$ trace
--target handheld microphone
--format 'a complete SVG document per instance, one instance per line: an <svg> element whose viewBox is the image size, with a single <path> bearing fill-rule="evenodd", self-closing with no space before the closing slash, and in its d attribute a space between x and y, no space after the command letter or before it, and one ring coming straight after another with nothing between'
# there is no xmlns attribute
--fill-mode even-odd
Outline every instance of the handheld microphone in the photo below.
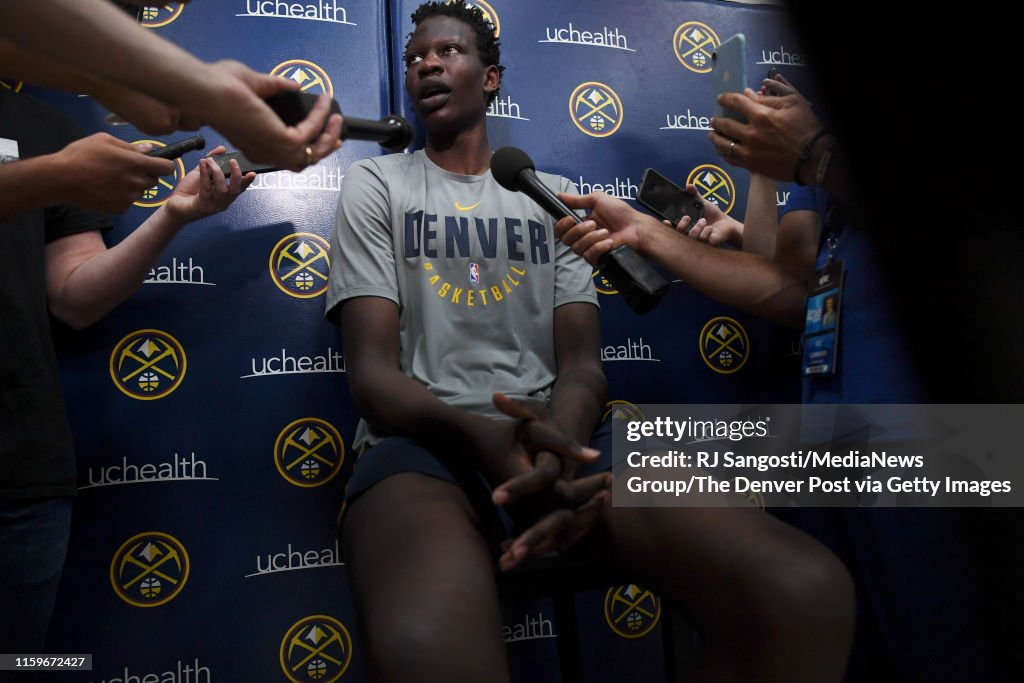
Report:
<svg viewBox="0 0 1024 683"><path fill-rule="evenodd" d="M340 138L378 142L380 146L390 151L398 151L408 146L411 142L413 134L410 124L401 116L391 114L379 120L362 119L344 116ZM305 117L309 108L315 104L317 96L299 92L292 93L286 92L269 97L265 100L286 124L293 125ZM279 171L277 167L270 165L253 163L238 151L211 156L226 176L231 176L230 159L237 159L242 175L249 172L262 173ZM341 112L336 100L332 100L332 113Z"/></svg>
<svg viewBox="0 0 1024 683"><path fill-rule="evenodd" d="M204 137L199 135L187 138L160 148L154 149L146 153L148 156L171 160L178 158L187 152L194 150L202 150L205 146L206 142Z"/></svg>
<svg viewBox="0 0 1024 683"><path fill-rule="evenodd" d="M398 151L409 145L413 136L411 126L403 117L392 114L377 121L344 116L340 138L378 142L384 148L390 151ZM283 91L270 96L264 100L286 125L292 126L299 123L307 116L317 102L318 96L312 93L300 91ZM342 112L336 100L331 99L330 114Z"/></svg>
<svg viewBox="0 0 1024 683"><path fill-rule="evenodd" d="M633 311L640 314L648 312L657 306L668 287L668 282L646 261L626 245L620 245L607 253L600 263L601 272L616 288ZM534 164L528 155L520 149L512 147L503 147L495 152L491 160L492 175L501 186L511 191L523 192L555 218L571 217L577 225L583 220L567 206L536 176Z"/></svg>
<svg viewBox="0 0 1024 683"><path fill-rule="evenodd" d="M344 117L340 136L342 140L352 139L378 142L380 146L389 151L397 152L405 148L411 143L413 135L410 124L402 117L394 114L390 114L379 121L349 117Z"/></svg>

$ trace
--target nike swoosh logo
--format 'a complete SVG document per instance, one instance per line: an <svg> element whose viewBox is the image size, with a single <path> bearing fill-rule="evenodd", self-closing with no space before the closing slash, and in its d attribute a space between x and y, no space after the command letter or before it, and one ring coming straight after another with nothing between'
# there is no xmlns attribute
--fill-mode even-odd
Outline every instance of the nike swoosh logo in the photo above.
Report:
<svg viewBox="0 0 1024 683"><path fill-rule="evenodd" d="M472 205L465 207L462 206L459 202L455 202L455 208L460 211L469 211L475 208L480 205L483 201L480 201Z"/></svg>

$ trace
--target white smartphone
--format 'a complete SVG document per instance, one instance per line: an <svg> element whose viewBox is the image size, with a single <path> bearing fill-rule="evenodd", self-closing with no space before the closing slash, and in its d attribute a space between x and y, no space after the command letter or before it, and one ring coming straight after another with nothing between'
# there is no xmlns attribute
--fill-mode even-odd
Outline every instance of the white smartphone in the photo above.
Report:
<svg viewBox="0 0 1024 683"><path fill-rule="evenodd" d="M712 54L713 65L711 73L713 85L713 93L716 101L715 108L715 115L729 118L746 123L745 117L733 110L727 109L717 104L717 99L720 94L728 92L742 92L747 86L745 37L743 33L738 33L720 44L718 48Z"/></svg>

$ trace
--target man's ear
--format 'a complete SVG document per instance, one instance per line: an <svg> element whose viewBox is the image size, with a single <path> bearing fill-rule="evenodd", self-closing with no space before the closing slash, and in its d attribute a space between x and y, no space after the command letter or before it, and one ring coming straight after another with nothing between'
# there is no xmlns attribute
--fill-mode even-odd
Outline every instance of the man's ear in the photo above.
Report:
<svg viewBox="0 0 1024 683"><path fill-rule="evenodd" d="M495 65L490 65L485 68L484 92L488 94L495 92L499 88L501 76L497 66Z"/></svg>

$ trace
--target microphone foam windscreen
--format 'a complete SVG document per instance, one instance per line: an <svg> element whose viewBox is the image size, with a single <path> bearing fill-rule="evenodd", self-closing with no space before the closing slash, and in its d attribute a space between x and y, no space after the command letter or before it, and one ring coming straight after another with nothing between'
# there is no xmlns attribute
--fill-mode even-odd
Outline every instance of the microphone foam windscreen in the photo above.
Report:
<svg viewBox="0 0 1024 683"><path fill-rule="evenodd" d="M527 169L535 170L532 160L525 152L517 148L509 146L498 149L492 156L490 167L495 180L503 187L512 191L519 191L518 178L522 170Z"/></svg>

